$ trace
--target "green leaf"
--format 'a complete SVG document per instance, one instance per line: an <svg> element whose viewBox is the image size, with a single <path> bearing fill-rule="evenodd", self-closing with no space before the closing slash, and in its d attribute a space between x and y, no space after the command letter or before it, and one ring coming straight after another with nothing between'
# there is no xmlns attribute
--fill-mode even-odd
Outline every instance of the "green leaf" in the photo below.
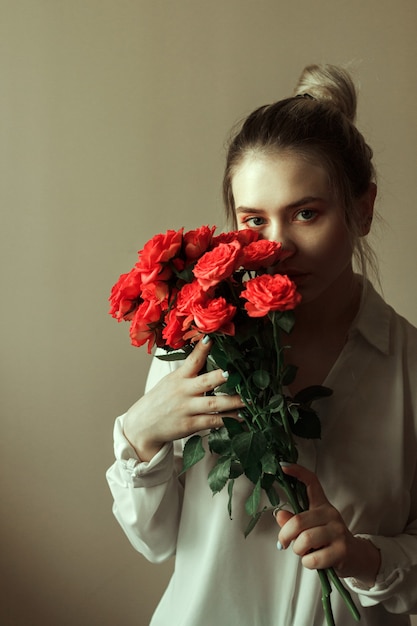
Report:
<svg viewBox="0 0 417 626"><path fill-rule="evenodd" d="M236 372L232 372L226 382L220 386L216 388L216 392L226 393L230 395L236 395L236 388L241 382L241 376Z"/></svg>
<svg viewBox="0 0 417 626"><path fill-rule="evenodd" d="M299 419L295 422L291 424L291 429L294 434L300 437L310 439L320 439L321 435L321 426L320 421L316 413L311 409L303 407L298 407Z"/></svg>
<svg viewBox="0 0 417 626"><path fill-rule="evenodd" d="M295 424L298 420L300 416L299 413L299 409L298 405L294 404L289 404L288 406L288 410L293 420Z"/></svg>
<svg viewBox="0 0 417 626"><path fill-rule="evenodd" d="M261 464L258 462L252 465L249 465L244 468L244 472L247 477L252 483L256 484L261 477L262 475L262 469Z"/></svg>
<svg viewBox="0 0 417 626"><path fill-rule="evenodd" d="M230 475L230 469L232 460L230 456L225 456L219 458L214 466L208 475L208 482L211 489L213 493L217 493L221 491L226 484L229 479Z"/></svg>
<svg viewBox="0 0 417 626"><path fill-rule="evenodd" d="M228 360L223 350L215 343L214 343L211 349L210 354L215 363L216 363L217 367L223 370L228 370Z"/></svg>
<svg viewBox="0 0 417 626"><path fill-rule="evenodd" d="M227 380L227 385L232 388L234 389L241 383L242 379L239 373L237 372L232 372L234 371L230 372L229 377Z"/></svg>
<svg viewBox="0 0 417 626"><path fill-rule="evenodd" d="M230 479L228 485L228 497L229 495L228 502L228 508L229 518L232 519L232 500L234 483L234 479Z"/></svg>
<svg viewBox="0 0 417 626"><path fill-rule="evenodd" d="M272 441L273 451L277 459L286 459L288 452L290 448L290 439L288 435L282 427L278 424L273 426L271 430L272 434Z"/></svg>
<svg viewBox="0 0 417 626"><path fill-rule="evenodd" d="M207 372L208 372L220 369L219 368L219 367L212 357L210 353L207 358L206 367Z"/></svg>
<svg viewBox="0 0 417 626"><path fill-rule="evenodd" d="M272 506L275 507L279 505L280 503L280 498L276 490L273 486L271 486L265 490L269 500Z"/></svg>
<svg viewBox="0 0 417 626"><path fill-rule="evenodd" d="M250 534L255 527L263 513L266 508L265 506L265 509L261 511L258 512L255 516L251 518L244 532L245 539Z"/></svg>
<svg viewBox="0 0 417 626"><path fill-rule="evenodd" d="M237 478L244 473L241 465L238 461L234 460L232 460L230 471L230 477L231 479L235 479Z"/></svg>
<svg viewBox="0 0 417 626"><path fill-rule="evenodd" d="M287 439L287 435L280 421L279 422L275 421L273 426L272 429L272 434L274 443L279 443Z"/></svg>
<svg viewBox="0 0 417 626"><path fill-rule="evenodd" d="M294 382L298 368L294 365L288 364L285 368L283 373L282 380L282 385L286 386L291 384Z"/></svg>
<svg viewBox="0 0 417 626"><path fill-rule="evenodd" d="M229 387L228 383L227 382L215 388L215 393L211 395L221 394L234 395L235 393L234 389Z"/></svg>
<svg viewBox="0 0 417 626"><path fill-rule="evenodd" d="M212 429L208 437L208 446L210 451L220 455L224 455L231 450L231 443L227 429L223 427L219 429Z"/></svg>
<svg viewBox="0 0 417 626"><path fill-rule="evenodd" d="M233 418L229 417L223 417L223 422L231 440L235 436L245 432L245 428L243 423Z"/></svg>
<svg viewBox="0 0 417 626"><path fill-rule="evenodd" d="M195 265L195 263L186 267L183 271L178 271L173 263L170 263L170 266L173 271L178 278L188 283L192 282L194 278L193 271L193 269Z"/></svg>
<svg viewBox="0 0 417 626"><path fill-rule="evenodd" d="M242 360L242 353L241 349L237 346L234 338L229 337L226 339L222 339L223 347L221 348L226 355L228 359L231 363Z"/></svg>
<svg viewBox="0 0 417 626"><path fill-rule="evenodd" d="M282 395L278 394L272 397L266 408L271 412L277 412L281 410L283 406L284 402L284 398Z"/></svg>
<svg viewBox="0 0 417 626"><path fill-rule="evenodd" d="M300 404L306 404L308 405L315 400L320 398L332 396L333 392L330 388L318 385L314 385L303 389L297 393L294 397L294 401Z"/></svg>
<svg viewBox="0 0 417 626"><path fill-rule="evenodd" d="M258 431L259 432L244 432L234 437L232 441L232 448L245 469L250 466L254 465L260 461L267 447L267 443L263 433Z"/></svg>
<svg viewBox="0 0 417 626"><path fill-rule="evenodd" d="M249 516L253 517L257 514L260 502L261 496L261 484L259 480L256 484L252 491L252 492L248 498L245 503L245 510Z"/></svg>
<svg viewBox="0 0 417 626"><path fill-rule="evenodd" d="M275 456L272 451L268 450L264 454L261 459L262 471L267 474L275 475L278 468L278 462Z"/></svg>
<svg viewBox="0 0 417 626"><path fill-rule="evenodd" d="M274 323L276 323L285 333L289 334L293 328L295 321L294 311L288 311L282 312L277 314L273 319Z"/></svg>
<svg viewBox="0 0 417 626"><path fill-rule="evenodd" d="M264 491L266 491L272 486L276 479L276 476L275 476L271 474L263 473L261 477L261 486Z"/></svg>
<svg viewBox="0 0 417 626"><path fill-rule="evenodd" d="M166 354L157 354L155 355L159 360L164 361L177 361L186 359L188 355L186 352L182 351L177 351L173 352L169 352Z"/></svg>
<svg viewBox="0 0 417 626"><path fill-rule="evenodd" d="M264 370L258 370L253 373L252 378L254 385L259 389L263 390L268 388L270 384L270 376L268 372Z"/></svg>
<svg viewBox="0 0 417 626"><path fill-rule="evenodd" d="M180 474L185 472L198 462L204 458L205 452L202 441L202 437L199 435L194 435L186 441L183 452L183 466L182 470Z"/></svg>

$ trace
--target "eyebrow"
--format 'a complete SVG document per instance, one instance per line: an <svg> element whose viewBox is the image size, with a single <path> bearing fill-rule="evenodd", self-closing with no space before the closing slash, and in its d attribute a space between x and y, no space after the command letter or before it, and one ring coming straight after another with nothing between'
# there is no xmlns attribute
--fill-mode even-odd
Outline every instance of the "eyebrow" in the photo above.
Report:
<svg viewBox="0 0 417 626"><path fill-rule="evenodd" d="M311 196L307 196L290 204L285 206L285 209L292 209L309 204L313 202L324 202L324 199L320 197ZM245 213L260 214L264 212L264 209L253 208L242 206L236 207L236 213Z"/></svg>

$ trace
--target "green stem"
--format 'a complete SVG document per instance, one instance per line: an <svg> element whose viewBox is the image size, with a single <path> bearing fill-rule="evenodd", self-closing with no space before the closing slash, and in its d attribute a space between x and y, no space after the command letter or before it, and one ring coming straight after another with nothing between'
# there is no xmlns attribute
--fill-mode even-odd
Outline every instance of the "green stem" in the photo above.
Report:
<svg viewBox="0 0 417 626"><path fill-rule="evenodd" d="M339 593L342 597L345 603L349 609L353 617L356 621L360 621L360 614L352 598L350 593L344 586L335 572L333 568L329 568L325 571L327 571L328 576L335 587Z"/></svg>
<svg viewBox="0 0 417 626"><path fill-rule="evenodd" d="M336 626L331 605L330 595L332 591L330 581L331 581L345 603L355 621L360 621L360 614L349 592L344 586L335 572L333 568L317 569L322 591L322 604L327 626ZM308 503L305 491L300 492L297 488L297 483L292 483L279 466L279 473L280 483L285 492L294 513L298 514L308 509Z"/></svg>
<svg viewBox="0 0 417 626"><path fill-rule="evenodd" d="M292 462L296 462L298 455L296 447L293 438L291 429L289 424L288 417L286 402L284 399L284 406L281 412L282 423L284 428L284 430L287 436L287 440L289 444L289 458L285 460Z"/></svg>
<svg viewBox="0 0 417 626"><path fill-rule="evenodd" d="M330 595L332 591L328 578L326 570L317 570L318 575L320 580L322 591L322 604L327 626L336 626L331 605Z"/></svg>
<svg viewBox="0 0 417 626"><path fill-rule="evenodd" d="M280 479L280 483L284 490L294 513L297 514L303 512L305 509L301 506L299 501L297 492L295 488L288 478L281 469L280 465L278 470Z"/></svg>
<svg viewBox="0 0 417 626"><path fill-rule="evenodd" d="M240 376L243 382L243 384L236 385L236 391L239 395L244 403L247 410L251 416L251 423L248 424L249 428L254 422L257 425L258 429L262 431L264 428L264 424L260 421L259 417L259 413L257 409L257 403L251 392L250 385L249 385L243 372L239 367L238 363L235 362L233 365L237 372Z"/></svg>
<svg viewBox="0 0 417 626"><path fill-rule="evenodd" d="M281 350L279 338L279 329L275 319L277 315L275 311L270 315L273 329L274 344L277 362L276 360L276 371L278 376L281 382ZM280 386L281 388L281 383Z"/></svg>
<svg viewBox="0 0 417 626"><path fill-rule="evenodd" d="M248 385L245 385L245 390L243 390L241 385L236 386L236 390L239 395L244 403L247 410L251 416L251 421L248 425L250 429L252 424L256 424L256 425L261 432L264 428L264 424L260 420L258 411L255 410L256 405L248 387ZM236 368L241 376L244 378L241 372ZM251 396L248 398L244 397L247 395Z"/></svg>

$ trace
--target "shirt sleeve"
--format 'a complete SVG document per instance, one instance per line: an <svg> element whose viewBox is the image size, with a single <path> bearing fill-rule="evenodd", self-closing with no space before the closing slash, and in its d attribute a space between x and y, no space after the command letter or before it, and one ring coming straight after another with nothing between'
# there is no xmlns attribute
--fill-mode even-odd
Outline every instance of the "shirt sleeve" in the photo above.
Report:
<svg viewBox="0 0 417 626"><path fill-rule="evenodd" d="M395 511L391 511L392 517L397 519L398 530L389 535L372 533L356 535L370 540L380 550L381 564L375 584L372 588L367 588L358 581L352 578L345 579L347 586L358 594L360 603L364 606L371 606L381 603L390 614L417 614L417 469L416 465L417 451L417 397L416 393L417 367L417 335L415 329L402 318L393 314L390 319L390 340L394 357L386 379L392 401L391 415L403 416L403 420L391 421L391 440L401 442L401 447L397 449L393 446L390 452L387 445L380 447L384 454L390 454L393 459L397 458L398 476L390 489L399 489L399 480L404 490L408 492L408 498L403 498L403 509L397 505ZM377 314L374 309L369 319L369 326L372 327ZM383 386L382 377L378 377L378 385ZM406 521L400 526L403 516ZM402 423L403 432L399 433ZM393 506L387 503L387 507Z"/></svg>
<svg viewBox="0 0 417 626"><path fill-rule="evenodd" d="M152 562L157 563L165 561L175 553L183 494L183 485L178 476L181 459L181 442L167 444L148 462L142 462L124 435L123 426L125 415L116 419L114 430L114 443L115 461L105 474L114 500L113 513L134 548ZM171 364L158 361L152 364L148 378L147 389L151 388L161 378L172 370Z"/></svg>
<svg viewBox="0 0 417 626"><path fill-rule="evenodd" d="M344 579L350 589L358 594L360 602L364 607L382 603L389 612L398 614L403 613L417 613L417 521L408 526L405 533L395 537L387 537L361 534L360 537L371 540L374 545L381 551L381 566L375 584L372 588L368 588L353 578Z"/></svg>

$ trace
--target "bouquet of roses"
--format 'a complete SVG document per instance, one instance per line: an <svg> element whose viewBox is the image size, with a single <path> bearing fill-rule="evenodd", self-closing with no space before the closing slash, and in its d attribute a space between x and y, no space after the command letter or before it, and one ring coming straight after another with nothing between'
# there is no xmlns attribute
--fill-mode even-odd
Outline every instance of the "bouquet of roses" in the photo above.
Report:
<svg viewBox="0 0 417 626"><path fill-rule="evenodd" d="M166 352L158 357L169 360L185 358L203 336L209 335L213 342L206 368L221 368L229 372L229 378L216 392L239 394L245 405L241 413L242 421L224 416L222 428L211 430L207 437L209 451L218 455L207 480L213 494L228 486L228 510L231 517L234 481L245 475L253 486L245 505L249 520L245 535L251 532L263 512L280 506L279 486L295 514L308 509L308 500L304 485L283 473L281 463L296 463L298 454L294 437L320 438L320 421L311 406L313 400L330 394L331 390L320 386L308 387L290 398L286 390L295 378L297 368L286 361L286 339L294 324L294 309L302 299L294 283L286 276L279 273L279 263L286 256L280 243L260 239L255 231L245 230L215 235L215 227L204 226L187 232L171 230L153 237L139 253L138 261L128 273L122 274L112 289L110 297L110 314L119 321L129 321L131 343L136 346L147 344L149 354L155 345ZM323 605L328 625L334 624L330 601L331 581L342 595L355 618L360 618L350 596L332 569L318 570L321 582ZM187 440L183 455L183 471L187 470L205 456L201 435L197 434ZM262 491L266 493L271 507L260 507Z"/></svg>

